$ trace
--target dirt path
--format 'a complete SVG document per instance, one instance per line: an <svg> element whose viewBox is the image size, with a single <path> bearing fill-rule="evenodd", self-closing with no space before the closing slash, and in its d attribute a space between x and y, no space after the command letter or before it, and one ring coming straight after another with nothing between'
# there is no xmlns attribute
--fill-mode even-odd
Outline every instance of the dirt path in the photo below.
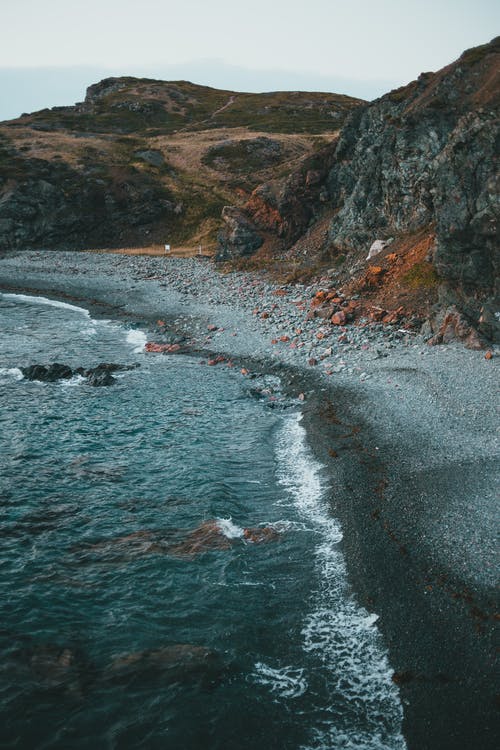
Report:
<svg viewBox="0 0 500 750"><path fill-rule="evenodd" d="M201 245L189 246L172 246L169 252L166 254L164 245L154 245L143 247L104 249L90 251L100 254L104 253L119 254L133 256L161 256L179 258L186 258L201 255L205 257L212 257L215 253L215 245L202 244Z"/></svg>

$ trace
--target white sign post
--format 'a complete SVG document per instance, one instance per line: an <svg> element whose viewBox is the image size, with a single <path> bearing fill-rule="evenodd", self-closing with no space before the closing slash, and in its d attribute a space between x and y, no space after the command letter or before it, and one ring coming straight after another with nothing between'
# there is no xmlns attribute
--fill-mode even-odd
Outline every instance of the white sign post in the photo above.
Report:
<svg viewBox="0 0 500 750"><path fill-rule="evenodd" d="M171 253L170 252L171 248L170 244L165 244L165 254Z"/></svg>

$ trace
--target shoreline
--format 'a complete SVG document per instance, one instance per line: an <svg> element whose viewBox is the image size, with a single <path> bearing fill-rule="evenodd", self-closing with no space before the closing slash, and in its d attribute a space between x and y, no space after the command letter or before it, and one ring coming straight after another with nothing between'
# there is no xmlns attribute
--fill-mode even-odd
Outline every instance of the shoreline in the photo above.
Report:
<svg viewBox="0 0 500 750"><path fill-rule="evenodd" d="M332 514L340 520L344 534L342 545L351 583L359 603L381 616L378 622L399 687L405 716L403 730L409 750L458 750L476 746L486 750L495 744L493 691L494 583L494 482L499 447L495 439L495 376L499 357L485 362L483 352L471 352L456 346L428 348L420 338L406 332L391 338L359 329L350 334L353 344L327 340L333 353L315 366L308 366L309 353L323 350L325 340L314 340L319 321L304 326L311 343L298 350L269 342L286 334L303 313L293 312L287 298L273 296L277 288L252 273L221 276L205 261L126 257L65 253L25 253L0 258L0 291L31 293L79 301L95 315L117 317L158 332L155 322L160 318L195 339L200 351L229 354L234 362L248 363L283 376L284 391L305 394L303 421L313 453L327 469L331 480ZM257 302L260 310L270 308L268 319L251 314ZM301 296L311 295L312 289L300 289ZM209 336L208 325L218 328Z"/></svg>

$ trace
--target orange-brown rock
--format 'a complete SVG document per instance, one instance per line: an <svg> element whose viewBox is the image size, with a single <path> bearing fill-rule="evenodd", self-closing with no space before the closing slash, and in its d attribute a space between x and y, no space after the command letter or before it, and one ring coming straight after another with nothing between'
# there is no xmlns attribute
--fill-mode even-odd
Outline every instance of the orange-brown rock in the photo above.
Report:
<svg viewBox="0 0 500 750"><path fill-rule="evenodd" d="M183 541L169 548L170 554L182 556L193 556L207 551L218 550L226 550L232 547L231 540L224 535L216 521L211 520L204 522L198 527L187 534Z"/></svg>
<svg viewBox="0 0 500 750"><path fill-rule="evenodd" d="M253 222L263 229L280 232L283 226L283 218L278 210L272 206L259 194L258 189L252 193L245 206L245 210L252 218Z"/></svg>
<svg viewBox="0 0 500 750"><path fill-rule="evenodd" d="M311 309L316 309L314 308L318 307L324 303L327 299L327 292L321 290L316 293L316 294L313 298L310 305Z"/></svg>
<svg viewBox="0 0 500 750"><path fill-rule="evenodd" d="M179 351L182 347L178 344L164 344L151 342L147 342L144 347L146 352L159 353L173 353Z"/></svg>
<svg viewBox="0 0 500 750"><path fill-rule="evenodd" d="M375 322L380 322L387 315L387 311L383 309L374 307L370 310L369 314L370 320L374 321Z"/></svg>
<svg viewBox="0 0 500 750"><path fill-rule="evenodd" d="M271 527L257 527L253 528L245 528L243 536L248 541L254 543L264 543L277 540L280 535L278 531Z"/></svg>
<svg viewBox="0 0 500 750"><path fill-rule="evenodd" d="M455 340L463 342L466 348L478 350L485 348L485 343L478 331L474 328L470 324L454 305L447 310L443 321L437 334L428 341L428 345L435 345L448 343Z"/></svg>
<svg viewBox="0 0 500 750"><path fill-rule="evenodd" d="M490 350L488 350L485 354L485 359L487 360L491 360L493 357L493 352Z"/></svg>
<svg viewBox="0 0 500 750"><path fill-rule="evenodd" d="M341 311L334 313L331 318L331 323L334 325L345 325L347 321L346 315L344 311L341 310Z"/></svg>

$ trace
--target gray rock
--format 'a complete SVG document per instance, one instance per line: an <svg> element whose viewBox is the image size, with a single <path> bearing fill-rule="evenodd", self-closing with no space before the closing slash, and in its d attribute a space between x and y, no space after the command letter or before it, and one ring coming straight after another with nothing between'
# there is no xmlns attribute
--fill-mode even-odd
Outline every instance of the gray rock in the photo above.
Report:
<svg viewBox="0 0 500 750"><path fill-rule="evenodd" d="M222 218L225 224L224 228L218 235L219 246L216 258L219 261L227 260L249 255L256 251L263 243L263 240L255 228L242 211L234 207L224 207L222 214Z"/></svg>

